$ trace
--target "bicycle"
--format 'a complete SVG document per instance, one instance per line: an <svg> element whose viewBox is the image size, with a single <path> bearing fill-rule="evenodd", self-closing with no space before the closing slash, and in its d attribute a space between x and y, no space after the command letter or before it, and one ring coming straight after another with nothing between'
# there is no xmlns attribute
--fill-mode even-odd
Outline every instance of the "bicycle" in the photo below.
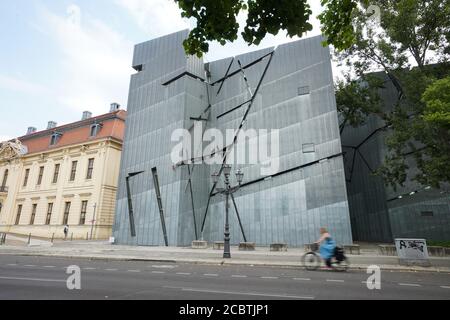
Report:
<svg viewBox="0 0 450 320"><path fill-rule="evenodd" d="M310 246L310 251L305 253L301 258L303 266L308 270L311 271L317 270L320 266L323 259L320 256L317 252L319 249L319 245L316 243L308 245ZM332 258L331 262L331 266L333 270L340 271L347 271L350 264L349 259L345 256L344 251L341 247L336 247L335 252Z"/></svg>

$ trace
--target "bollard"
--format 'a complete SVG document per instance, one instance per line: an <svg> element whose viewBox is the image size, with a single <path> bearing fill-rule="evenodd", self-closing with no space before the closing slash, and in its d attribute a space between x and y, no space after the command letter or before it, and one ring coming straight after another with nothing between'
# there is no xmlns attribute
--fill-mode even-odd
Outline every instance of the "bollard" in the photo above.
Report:
<svg viewBox="0 0 450 320"><path fill-rule="evenodd" d="M54 237L55 233L52 234L51 243L53 243L54 239Z"/></svg>
<svg viewBox="0 0 450 320"><path fill-rule="evenodd" d="M87 232L86 240L89 240L89 233Z"/></svg>
<svg viewBox="0 0 450 320"><path fill-rule="evenodd" d="M28 239L28 245L30 245L31 241L31 234L30 232Z"/></svg>
<svg viewBox="0 0 450 320"><path fill-rule="evenodd" d="M71 240L69 241L73 241L73 231L71 234Z"/></svg>

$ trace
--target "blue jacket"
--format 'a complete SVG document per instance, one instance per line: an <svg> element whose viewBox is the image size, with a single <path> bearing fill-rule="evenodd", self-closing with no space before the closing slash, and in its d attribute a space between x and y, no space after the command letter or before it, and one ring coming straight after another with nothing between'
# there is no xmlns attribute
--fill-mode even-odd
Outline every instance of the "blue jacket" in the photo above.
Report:
<svg viewBox="0 0 450 320"><path fill-rule="evenodd" d="M331 238L326 238L324 242L320 245L320 254L323 259L328 259L332 258L334 254L334 250L336 246L336 242Z"/></svg>

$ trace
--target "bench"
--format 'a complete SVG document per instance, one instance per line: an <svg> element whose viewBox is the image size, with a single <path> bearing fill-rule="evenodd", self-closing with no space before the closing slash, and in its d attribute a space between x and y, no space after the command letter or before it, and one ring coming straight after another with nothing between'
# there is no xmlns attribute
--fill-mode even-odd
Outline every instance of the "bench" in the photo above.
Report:
<svg viewBox="0 0 450 320"><path fill-rule="evenodd" d="M287 251L288 245L285 243L273 243L271 244L270 245L270 251L279 251L277 252L283 251Z"/></svg>
<svg viewBox="0 0 450 320"><path fill-rule="evenodd" d="M241 242L239 245L239 251L254 251L256 246L257 245L253 242Z"/></svg>
<svg viewBox="0 0 450 320"><path fill-rule="evenodd" d="M193 242L192 240L191 247L193 249L207 249L208 245L208 243L207 241L199 240L194 240Z"/></svg>

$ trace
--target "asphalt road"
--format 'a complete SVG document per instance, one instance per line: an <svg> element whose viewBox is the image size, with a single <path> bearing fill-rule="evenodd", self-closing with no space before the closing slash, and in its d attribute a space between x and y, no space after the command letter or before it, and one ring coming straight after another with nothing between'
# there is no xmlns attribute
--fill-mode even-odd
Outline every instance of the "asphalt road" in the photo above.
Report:
<svg viewBox="0 0 450 320"><path fill-rule="evenodd" d="M368 290L366 283L369 275L363 272L308 271L296 269L243 266L222 266L190 264L178 264L126 261L95 261L79 259L66 259L42 257L0 255L0 300L16 299L85 300L129 299L136 300L142 299L157 300L273 300L354 299L441 299L450 300L450 273L381 272L381 290ZM81 273L81 290L68 290L66 281L70 275L66 273L68 266L79 266Z"/></svg>

